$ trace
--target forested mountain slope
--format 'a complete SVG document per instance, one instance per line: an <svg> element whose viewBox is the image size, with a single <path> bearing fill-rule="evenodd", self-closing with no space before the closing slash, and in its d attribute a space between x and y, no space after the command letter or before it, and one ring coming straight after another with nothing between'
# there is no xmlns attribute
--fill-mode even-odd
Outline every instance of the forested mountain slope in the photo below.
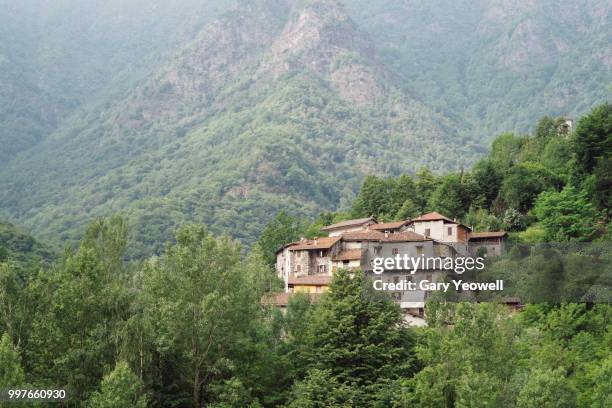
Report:
<svg viewBox="0 0 612 408"><path fill-rule="evenodd" d="M0 101L0 215L33 231L38 237L72 241L93 217L120 212L128 217L142 247L134 249L140 254L158 251L178 222L198 221L250 243L276 211L285 207L303 216L349 204L366 174L389 175L411 173L425 164L437 172L466 168L485 153L490 139L501 130L525 131L542 113L574 115L607 98L611 57L607 39L610 4L589 0L575 7L568 2L557 10L552 2L509 1L431 2L302 0L213 1L145 2L138 0L43 3L33 0L0 11L0 33L11 41L1 42Z"/></svg>
<svg viewBox="0 0 612 408"><path fill-rule="evenodd" d="M57 132L9 164L0 177L0 197L6 213L45 236L59 231L67 237L94 216L125 210L142 234L155 241L178 221L189 219L206 222L218 230L229 231L246 240L253 237L272 210L283 207L300 208L303 213L314 213L318 208L335 206L342 198L349 199L366 173L394 173L413 170L428 163L439 171L469 164L481 153L474 142L458 138L451 122L399 90L396 78L380 62L375 48L336 1L303 2L250 2L207 27L144 83L134 88L126 97L101 104L70 120Z"/></svg>
<svg viewBox="0 0 612 408"><path fill-rule="evenodd" d="M0 168L16 153L34 145L58 128L70 113L77 111L80 106L97 101L100 97L115 98L134 82L151 72L167 55L190 39L204 24L235 4L235 0L219 0L203 2L195 0L183 0L176 2L153 0L67 0L50 2L39 0L0 0L0 147Z"/></svg>
<svg viewBox="0 0 612 408"><path fill-rule="evenodd" d="M47 263L52 261L55 255L49 247L7 222L0 221L0 262L11 262L19 266L27 267L39 265L42 263Z"/></svg>
<svg viewBox="0 0 612 408"><path fill-rule="evenodd" d="M425 2L416 0L354 0L346 2L349 12L370 35L381 51L385 64L400 75L405 88L425 103L439 110L459 124L459 134L464 132L487 142L501 132L513 131L522 133L533 130L529 127L544 115L578 117L599 103L610 99L612 60L612 50L610 46L612 2L602 0L571 1L567 0L434 0Z"/></svg>

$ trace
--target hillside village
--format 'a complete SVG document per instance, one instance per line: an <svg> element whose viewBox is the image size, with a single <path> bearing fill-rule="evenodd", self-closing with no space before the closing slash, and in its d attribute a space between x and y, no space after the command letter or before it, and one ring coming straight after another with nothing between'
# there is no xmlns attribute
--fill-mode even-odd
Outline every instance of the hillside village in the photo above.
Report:
<svg viewBox="0 0 612 408"><path fill-rule="evenodd" d="M353 219L326 226L322 229L328 236L288 243L276 251L276 269L278 276L284 281L284 293L278 294L274 299L274 303L281 308L285 308L292 293L308 293L313 302L327 290L334 272L341 268L350 270L361 269L367 274L372 274L373 259L377 257L392 257L406 254L411 257L462 257L485 253L490 257L501 253L507 235L505 231L483 232L473 232L473 228L436 212L431 212L410 220L380 223L375 217ZM430 292L417 291L391 292L405 314L405 320L411 324L420 325L424 324L425 302ZM432 282L441 281L447 272L443 270L431 269L420 269L415 272L404 270L387 271L380 276L383 281L396 283L403 279L417 283L422 280Z"/></svg>

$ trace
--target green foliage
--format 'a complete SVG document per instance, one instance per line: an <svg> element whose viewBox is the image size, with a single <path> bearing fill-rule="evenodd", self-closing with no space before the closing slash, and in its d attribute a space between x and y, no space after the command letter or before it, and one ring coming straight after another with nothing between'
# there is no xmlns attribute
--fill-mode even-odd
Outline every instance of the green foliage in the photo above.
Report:
<svg viewBox="0 0 612 408"><path fill-rule="evenodd" d="M143 386L142 382L130 369L126 362L121 361L116 364L115 369L104 377L101 382L100 391L94 393L86 406L90 408L145 408L147 405L146 398L143 394Z"/></svg>
<svg viewBox="0 0 612 408"><path fill-rule="evenodd" d="M0 222L0 263L9 260L15 263L20 267L31 270L36 268L42 264L48 264L54 259L55 255L49 247L9 223L4 222Z"/></svg>
<svg viewBox="0 0 612 408"><path fill-rule="evenodd" d="M266 262L270 265L274 265L276 261L276 251L284 245L291 242L295 241L300 238L300 232L302 228L298 219L290 215L286 211L282 210L276 215L275 219L266 226L257 242L257 244L263 252Z"/></svg>
<svg viewBox="0 0 612 408"><path fill-rule="evenodd" d="M575 154L577 165L576 169L578 173L583 175L592 173L599 159L609 159L612 155L612 104L607 103L593 109L590 113L582 117L579 121L573 136Z"/></svg>
<svg viewBox="0 0 612 408"><path fill-rule="evenodd" d="M61 262L24 281L10 263L0 264L0 316L4 333L0 345L0 381L25 386L28 379L38 386L72 389L69 407L146 406L150 407L208 405L219 408L243 406L340 407L381 406L409 407L586 406L603 407L609 405L611 307L606 304L529 305L520 314L510 314L505 307L491 303L427 303L427 328L413 329L405 327L401 310L391 299L374 291L362 272L336 271L330 290L314 305L306 295L293 296L284 315L261 305L262 294L274 287L270 283L272 273L259 247L246 254L234 240L216 237L202 226L188 225L180 229L161 257L153 257L132 269L123 264L128 229L124 220L117 217L92 222L77 251L67 251ZM587 283L589 275L578 257L567 258L546 249L526 264L516 257L502 258L502 270L511 270L509 262L535 279L526 286L546 289L559 282L559 271ZM595 249L602 259L608 256L604 246Z"/></svg>
<svg viewBox="0 0 612 408"><path fill-rule="evenodd" d="M25 374L21 364L19 353L15 348L10 337L7 333L4 333L0 339L0 385L3 389L19 387L24 385L25 378Z"/></svg>
<svg viewBox="0 0 612 408"><path fill-rule="evenodd" d="M504 179L501 189L501 196L505 202L510 207L515 208L522 212L525 212L530 209L539 193L545 189L545 186L540 175L525 166L520 165L510 168L508 175Z"/></svg>
<svg viewBox="0 0 612 408"><path fill-rule="evenodd" d="M292 391L291 402L287 407L294 408L318 408L331 407L335 408L356 406L353 397L354 391L349 386L339 383L329 370L312 369L308 371L304 380L295 383Z"/></svg>
<svg viewBox="0 0 612 408"><path fill-rule="evenodd" d="M189 386L191 403L197 407L206 399L215 399L214 395L208 395L215 383L244 370L236 363L244 351L253 348L251 331L256 329L260 311L259 302L263 288L257 285L252 289L253 283L260 281L259 276L265 276L270 273L262 259L249 258L249 262L242 262L240 245L226 238L216 239L208 230L200 226L185 226L177 232L176 244L169 246L161 260L148 263L143 272L143 282L144 320L153 323L150 327L154 349L165 358L181 356L176 362L180 377L173 380ZM258 358L254 349L251 358Z"/></svg>
<svg viewBox="0 0 612 408"><path fill-rule="evenodd" d="M540 407L547 408L565 408L576 407L576 401L575 391L561 370L545 370L534 368L529 375L526 385L521 390L517 398L517 408L536 408Z"/></svg>
<svg viewBox="0 0 612 408"><path fill-rule="evenodd" d="M584 192L578 191L571 186L567 186L560 192L552 191L548 191L541 193L536 202L533 210L543 228L546 232L546 238L550 240L564 241L577 240L585 241L591 239L594 235L596 231L599 218L599 214Z"/></svg>
<svg viewBox="0 0 612 408"><path fill-rule="evenodd" d="M497 197L501 184L503 178L498 169L498 165L492 160L483 159L477 163L472 170L472 180L478 197L482 197L482 204L486 207L490 206L494 199Z"/></svg>
<svg viewBox="0 0 612 408"><path fill-rule="evenodd" d="M599 209L605 212L608 216L612 215L612 158L608 157L598 160L593 173L594 174L588 177L594 179L593 186L590 192L593 201Z"/></svg>
<svg viewBox="0 0 612 408"><path fill-rule="evenodd" d="M129 303L129 296L124 286L126 277L123 262L126 241L124 223L121 218L114 218L97 221L92 224L78 250L67 254L65 259L58 266L43 274L32 284L31 291L37 300L35 312L39 318L33 319L29 342L29 366L33 375L43 383L69 388L75 399L83 401L87 399L104 373L113 366L118 340L108 333L114 333L125 318Z"/></svg>
<svg viewBox="0 0 612 408"><path fill-rule="evenodd" d="M296 386L296 398L312 392L313 384L322 381L322 376L328 376L341 385L339 394L333 394L338 404L345 403L350 395L354 406L369 406L377 399L383 384L411 374L414 370L412 349L413 341L413 333L402 325L402 316L398 307L393 301L374 292L362 271L351 274L343 269L335 273L328 293L308 316L307 323L303 336L298 337L297 351L302 365L299 371L309 373L305 382Z"/></svg>
<svg viewBox="0 0 612 408"><path fill-rule="evenodd" d="M465 212L466 200L464 187L462 184L460 176L456 175L451 175L441 178L437 187L432 194L429 201L428 206L443 214L452 218L458 218L463 216Z"/></svg>

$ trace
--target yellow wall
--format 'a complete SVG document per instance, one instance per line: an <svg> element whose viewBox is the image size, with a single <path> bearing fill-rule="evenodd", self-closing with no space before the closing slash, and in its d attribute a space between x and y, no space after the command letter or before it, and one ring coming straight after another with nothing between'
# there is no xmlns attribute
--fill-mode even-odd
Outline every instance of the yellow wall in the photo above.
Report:
<svg viewBox="0 0 612 408"><path fill-rule="evenodd" d="M322 293L327 291L328 287L326 286L314 285L294 285L293 288L293 292L296 293Z"/></svg>

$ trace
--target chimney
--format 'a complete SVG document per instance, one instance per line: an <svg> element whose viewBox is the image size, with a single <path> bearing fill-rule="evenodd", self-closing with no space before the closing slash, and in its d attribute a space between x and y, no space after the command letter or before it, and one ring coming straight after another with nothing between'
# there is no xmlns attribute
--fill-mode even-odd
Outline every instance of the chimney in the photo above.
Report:
<svg viewBox="0 0 612 408"><path fill-rule="evenodd" d="M317 245L318 239L318 238L316 235L314 238L314 245Z"/></svg>
<svg viewBox="0 0 612 408"><path fill-rule="evenodd" d="M385 234L385 238L388 238L389 236L389 231L385 231L384 234Z"/></svg>

